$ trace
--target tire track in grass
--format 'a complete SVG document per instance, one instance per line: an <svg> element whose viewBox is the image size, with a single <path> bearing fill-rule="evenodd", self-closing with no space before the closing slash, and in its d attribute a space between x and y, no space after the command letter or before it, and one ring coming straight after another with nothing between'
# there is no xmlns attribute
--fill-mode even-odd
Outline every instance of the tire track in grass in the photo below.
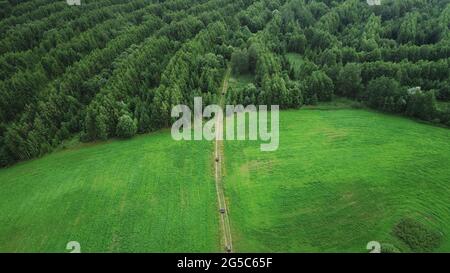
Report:
<svg viewBox="0 0 450 273"><path fill-rule="evenodd" d="M223 241L226 252L233 252L232 239L230 224L227 205L224 193L224 189L222 177L222 164L224 155L223 152L223 141L219 137L223 131L223 113L219 113L217 117L215 126L216 130L215 149L215 180L221 224L222 226ZM219 100L219 105L224 106L224 99L228 86L228 81L231 71L231 67L229 66L226 71L223 83L221 92L221 96Z"/></svg>

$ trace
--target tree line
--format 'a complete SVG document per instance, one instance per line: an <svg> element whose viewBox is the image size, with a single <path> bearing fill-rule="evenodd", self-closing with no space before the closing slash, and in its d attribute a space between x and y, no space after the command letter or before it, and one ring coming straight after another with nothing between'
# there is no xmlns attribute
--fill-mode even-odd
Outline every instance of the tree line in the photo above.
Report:
<svg viewBox="0 0 450 273"><path fill-rule="evenodd" d="M245 25L241 26L238 43L230 57L234 75L250 74L254 77L253 83L229 92L228 99L230 103L268 103L279 104L281 108L297 108L304 104L316 104L321 101L329 101L335 96L344 96L361 102L370 107L383 111L405 115L424 120L446 125L450 125L450 111L448 107L438 107L437 100L449 101L450 71L449 46L450 36L450 1L384 1L383 5L371 7L363 1L350 0L342 1L315 1L293 0L281 3L272 13L271 18L263 30L254 31Z"/></svg>
<svg viewBox="0 0 450 273"><path fill-rule="evenodd" d="M231 104L278 104L283 109L312 105L341 96L350 98L377 110L403 115L450 126L450 109L441 106L450 101L450 1L424 0L385 0L381 6L368 6L365 1L353 0L200 0L132 0L111 0L89 1L80 7L72 7L54 1L35 0L31 1L1 1L0 42L0 166L6 166L18 161L37 157L49 152L66 140L74 137L88 142L116 137L125 138L167 127L173 121L170 115L171 107L180 103L192 106L194 96L202 96L205 104L215 103L221 95L220 86L228 63L236 77L246 75L252 82L240 87L231 87L225 99Z"/></svg>
<svg viewBox="0 0 450 273"><path fill-rule="evenodd" d="M21 68L12 75L24 75L21 80L27 88L13 89L14 85L6 87L10 80L2 82L5 91L11 94L10 100L2 100L8 110L2 111L2 123L0 127L1 165L7 165L17 161L40 156L50 151L64 140L77 135L84 141L100 140L112 137L129 137L138 132L149 132L160 128L169 122L167 112L172 105L188 100L190 90L197 89L212 97L219 83L225 64L223 57L228 48L225 44L225 37L228 32L225 17L235 14L244 8L246 4L238 1L166 1L162 3L152 3L147 0L142 8L135 6L135 11L119 16L114 20L105 19L103 23L94 24L68 42L59 43L43 54L40 62L31 69ZM66 46L76 52L75 59L64 59L72 56L64 51L59 54L52 55L60 50L65 50ZM16 102L12 101L13 95L17 95L21 92L25 94ZM18 103L18 107L7 107L8 103ZM123 8L129 7L128 1L123 1ZM208 16L214 9L214 17ZM49 66L45 63L54 58ZM110 30L104 29L109 26ZM177 80L177 85L173 84Z"/></svg>

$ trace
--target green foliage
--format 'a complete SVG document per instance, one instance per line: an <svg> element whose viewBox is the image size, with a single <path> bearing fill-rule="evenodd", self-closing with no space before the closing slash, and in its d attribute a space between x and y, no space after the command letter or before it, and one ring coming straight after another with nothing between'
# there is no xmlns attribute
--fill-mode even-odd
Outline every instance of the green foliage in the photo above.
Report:
<svg viewBox="0 0 450 273"><path fill-rule="evenodd" d="M303 34L297 33L293 33L295 34L292 34L288 41L288 49L289 51L297 53L302 54L304 53L307 43L306 36Z"/></svg>
<svg viewBox="0 0 450 273"><path fill-rule="evenodd" d="M365 96L366 96L368 104L372 107L379 109L385 108L386 98L392 98L399 101L401 93L401 88L399 83L394 79L388 78L383 76L373 80L368 83Z"/></svg>
<svg viewBox="0 0 450 273"><path fill-rule="evenodd" d="M418 92L411 93L408 99L406 113L411 116L425 120L430 121L436 116L437 107L434 92L430 91L426 93Z"/></svg>
<svg viewBox="0 0 450 273"><path fill-rule="evenodd" d="M402 23L400 27L398 39L400 43L409 43L407 42L415 43L417 35L418 14L414 13L410 13L412 14L409 14L404 18Z"/></svg>
<svg viewBox="0 0 450 273"><path fill-rule="evenodd" d="M307 32L307 39L309 42L309 46L316 49L320 50L324 50L332 46L333 42L333 36L328 32L321 29L312 28L308 28L306 34Z"/></svg>
<svg viewBox="0 0 450 273"><path fill-rule="evenodd" d="M288 95L288 100L286 103L288 108L297 108L301 107L304 103L304 99L303 95L304 91L304 87L300 82L294 81L289 81L287 85L288 91L287 89Z"/></svg>
<svg viewBox="0 0 450 273"><path fill-rule="evenodd" d="M232 53L231 58L231 65L233 72L235 75L244 74L248 72L249 68L249 55L246 50L237 49Z"/></svg>
<svg viewBox="0 0 450 273"><path fill-rule="evenodd" d="M353 63L347 63L342 69L339 74L337 82L337 93L343 96L346 96L352 98L356 98L360 97L363 89L361 74L361 69L357 64Z"/></svg>
<svg viewBox="0 0 450 273"><path fill-rule="evenodd" d="M1 165L8 165L16 161L42 155L71 135L80 133L84 141L101 140L116 136L118 122L123 111L129 112L131 118L138 121L139 132L144 133L166 126L170 121L169 110L174 104L190 101L195 90L200 90L213 100L211 95L217 92L225 65L226 44L225 35L229 32L223 27L217 27L216 21L222 21L225 15L231 18L251 3L213 0L204 2L172 0L158 3L141 0L126 1L120 0L97 0L75 8L63 2L55 2L35 10L37 0L13 8L13 16L0 21L0 25L6 32L0 34L3 54L0 58L0 82L0 124L6 128L0 132L1 143L5 143L0 150ZM180 56L166 69L174 54L181 49ZM32 125L36 116L40 116L40 128ZM205 16L214 11L216 16L211 17ZM206 28L200 18L209 22ZM166 84L176 79L177 85ZM37 20L30 24L24 24L28 20ZM182 85L179 78L185 81Z"/></svg>
<svg viewBox="0 0 450 273"><path fill-rule="evenodd" d="M87 112L85 123L86 139L83 140L94 140L98 139L101 140L105 140L108 136L108 134L106 124L107 117L106 117L105 113L97 112L92 108L89 108Z"/></svg>
<svg viewBox="0 0 450 273"><path fill-rule="evenodd" d="M117 136L121 138L129 138L135 135L137 131L137 126L135 121L128 115L123 115L119 118L117 126Z"/></svg>
<svg viewBox="0 0 450 273"><path fill-rule="evenodd" d="M331 101L334 91L334 85L332 81L324 72L320 71L314 71L311 76L307 78L306 83L306 93L307 99L311 100L315 100L314 96L320 101Z"/></svg>
<svg viewBox="0 0 450 273"><path fill-rule="evenodd" d="M406 244L408 245L413 252L430 252L436 249L441 244L443 237L441 233L427 227L421 223L416 220L409 218L404 218L394 227L393 232L395 236L402 240Z"/></svg>
<svg viewBox="0 0 450 273"><path fill-rule="evenodd" d="M10 13L11 9L11 3L10 5L9 1L0 1L0 19L3 18L4 18Z"/></svg>

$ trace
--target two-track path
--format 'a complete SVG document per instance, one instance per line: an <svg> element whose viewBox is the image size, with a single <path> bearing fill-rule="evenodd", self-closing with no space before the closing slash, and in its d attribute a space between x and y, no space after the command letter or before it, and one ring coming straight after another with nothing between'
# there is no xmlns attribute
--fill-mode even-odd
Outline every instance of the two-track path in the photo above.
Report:
<svg viewBox="0 0 450 273"><path fill-rule="evenodd" d="M226 252L233 252L232 239L229 216L229 212L226 201L224 191L224 186L222 176L222 171L224 155L223 150L224 152L223 145L224 146L222 137L218 137L223 135L223 113L219 113L216 119L215 128L216 132L215 147L215 157L214 161L215 169L215 180L218 202L220 216L221 226L221 231L223 238L224 247ZM228 67L224 78L221 92L219 101L219 105L223 107L225 100L225 96L228 86L228 80L232 69Z"/></svg>

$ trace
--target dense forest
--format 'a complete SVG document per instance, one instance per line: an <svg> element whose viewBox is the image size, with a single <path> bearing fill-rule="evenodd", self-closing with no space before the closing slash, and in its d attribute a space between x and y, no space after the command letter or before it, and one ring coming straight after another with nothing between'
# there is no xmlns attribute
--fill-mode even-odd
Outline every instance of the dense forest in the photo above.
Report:
<svg viewBox="0 0 450 273"><path fill-rule="evenodd" d="M380 6L370 6L363 0L214 0L114 0L82 1L81 6L70 6L64 1L37 0L23 1L0 1L0 167L48 153L67 139L78 138L82 141L104 140L115 137L130 137L137 133L151 132L171 125L170 111L173 106L181 103L192 105L194 96L202 96L205 104L215 103L220 95L220 85L228 64L235 75L249 75L253 82L239 88L232 88L227 94L228 104L279 104L282 109L293 108L329 101L338 96L355 100L355 107L364 105L377 110L406 116L450 127L450 0L382 0Z"/></svg>

